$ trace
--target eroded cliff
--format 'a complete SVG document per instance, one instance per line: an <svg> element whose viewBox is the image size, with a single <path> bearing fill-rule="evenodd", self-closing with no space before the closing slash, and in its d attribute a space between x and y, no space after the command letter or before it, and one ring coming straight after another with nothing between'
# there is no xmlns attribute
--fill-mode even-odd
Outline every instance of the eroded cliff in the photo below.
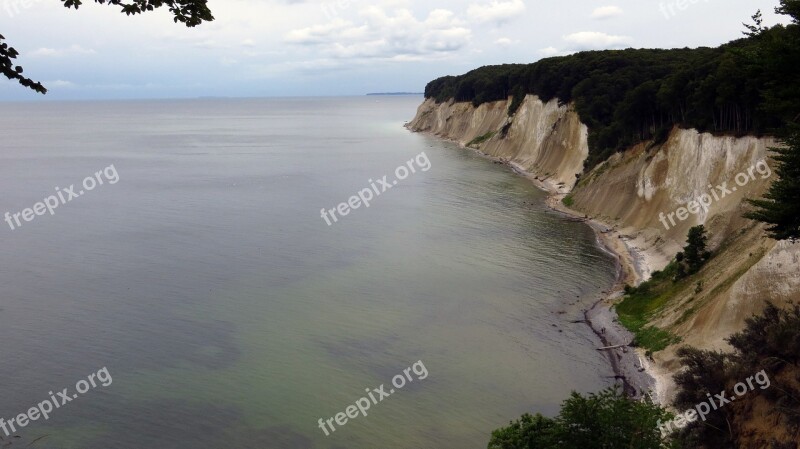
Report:
<svg viewBox="0 0 800 449"><path fill-rule="evenodd" d="M527 96L511 121L508 116L509 101L499 101L482 104L476 108L469 103L450 102L437 104L431 99L427 99L418 109L417 116L407 125L411 130L428 132L478 149L485 154L503 159L525 171L547 180L552 186L567 190L572 188L583 169L583 163L588 154L587 129L571 107L559 105L556 100L544 104L534 96Z"/></svg>

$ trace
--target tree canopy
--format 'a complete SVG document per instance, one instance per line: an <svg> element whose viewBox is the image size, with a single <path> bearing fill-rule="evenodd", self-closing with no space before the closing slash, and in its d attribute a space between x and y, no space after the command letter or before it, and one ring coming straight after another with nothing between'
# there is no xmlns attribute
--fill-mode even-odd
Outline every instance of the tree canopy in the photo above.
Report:
<svg viewBox="0 0 800 449"><path fill-rule="evenodd" d="M189 27L193 27L205 22L215 20L207 4L207 0L131 0L127 3L120 0L93 0L97 3L118 6L121 12L127 15L133 15L140 14L160 8L167 7L174 17L174 21L182 23ZM0 34L0 73L11 80L16 80L23 86L44 94L48 91L42 84L23 75L23 68L13 61L19 56L19 52L5 42L5 37ZM82 5L82 0L61 0L65 7L77 9Z"/></svg>
<svg viewBox="0 0 800 449"><path fill-rule="evenodd" d="M779 177L771 186L764 198L750 201L755 210L746 214L746 217L767 223L770 236L778 240L800 238L800 105L797 100L800 96L800 86L798 72L800 68L800 28L797 24L800 19L800 0L782 0L777 12L791 16L795 25L788 27L780 39L770 35L759 34L765 38L758 55L765 63L765 70L771 75L765 93L766 109L776 116L787 117L787 125L775 134L782 140L783 147L772 148L777 165L775 170Z"/></svg>
<svg viewBox="0 0 800 449"><path fill-rule="evenodd" d="M575 392L563 402L560 414L553 419L538 415L525 414L519 420L511 422L508 427L495 430L488 445L489 449L614 449L622 448L639 449L664 449L668 447L658 428L659 422L665 422L672 418L670 414L647 398L640 401L629 398L617 387L611 387L596 393L592 393L585 396Z"/></svg>
<svg viewBox="0 0 800 449"><path fill-rule="evenodd" d="M710 257L711 253L706 250L707 238L706 231L704 225L698 225L689 229L687 237L687 245L676 256L677 271L676 276L679 279L697 273Z"/></svg>
<svg viewBox="0 0 800 449"><path fill-rule="evenodd" d="M794 109L800 100L800 77L796 76L798 64L796 47L798 30L797 17L799 0L782 0L777 12L792 15L794 24L764 28L760 22L760 13L753 16L756 25L747 26L747 36L716 48L676 49L631 49L581 52L568 56L547 58L531 64L512 64L481 67L460 76L445 76L432 81L426 86L425 96L440 102L452 99L458 102L471 102L476 106L486 102L513 98L510 114L514 113L524 94L535 94L544 102L556 99L562 103L574 103L576 111L589 129L589 148L588 167L592 167L617 151L621 151L638 142L653 139L658 142L675 125L712 132L759 135L773 132L796 118Z"/></svg>

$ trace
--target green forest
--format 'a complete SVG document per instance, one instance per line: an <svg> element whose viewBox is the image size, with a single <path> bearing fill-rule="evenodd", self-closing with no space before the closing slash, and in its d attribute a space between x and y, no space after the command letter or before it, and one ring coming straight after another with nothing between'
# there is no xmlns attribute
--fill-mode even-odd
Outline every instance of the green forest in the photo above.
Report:
<svg viewBox="0 0 800 449"><path fill-rule="evenodd" d="M794 18L790 25L763 26L760 12L752 17L752 23L745 24L744 37L716 48L676 49L633 49L580 52L569 56L546 58L531 64L512 64L482 67L459 76L445 76L432 81L426 86L425 97L441 102L453 99L458 102L471 102L475 105L514 97L508 114L513 116L526 94L535 94L544 102L556 99L562 103L574 103L576 111L589 129L589 155L586 168L593 167L616 151L621 151L636 143L648 140L662 141L674 125L712 133L747 134L776 134L787 122L796 121L792 107L800 101L800 79L795 72L800 63L800 27L797 23L796 2L785 1L779 11Z"/></svg>

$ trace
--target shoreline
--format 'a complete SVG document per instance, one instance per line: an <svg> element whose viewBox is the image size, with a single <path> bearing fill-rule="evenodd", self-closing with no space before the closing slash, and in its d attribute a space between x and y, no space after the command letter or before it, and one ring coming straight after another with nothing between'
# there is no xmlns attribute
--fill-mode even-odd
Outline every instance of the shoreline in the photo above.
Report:
<svg viewBox="0 0 800 449"><path fill-rule="evenodd" d="M640 398L645 394L649 395L658 390L659 378L650 368L650 364L642 350L630 346L635 336L622 325L612 307L622 295L626 285L638 285L644 278L646 257L628 243L628 238L612 226L571 209L564 205L562 201L570 191L564 185L555 184L526 171L516 163L481 153L485 156L507 165L515 173L531 181L535 186L548 193L545 203L548 208L570 219L581 221L593 229L598 247L613 257L615 261L616 279L611 288L607 291L588 308L583 310L585 322L602 343L605 353L616 379L622 382L624 391L633 398ZM651 267L646 267L647 271L652 271Z"/></svg>
<svg viewBox="0 0 800 449"><path fill-rule="evenodd" d="M624 391L633 398L640 398L647 394L655 403L663 403L663 399L659 393L664 382L661 375L657 373L641 349L630 346L635 336L619 323L617 315L613 309L613 304L622 296L625 285L638 285L644 278L644 272L652 272L652 268L648 266L646 255L628 243L629 237L624 235L614 227L568 208L561 201L571 191L563 185L556 184L527 171L517 164L504 158L489 155L475 148L469 147L457 140L440 136L426 131L417 131L410 129L407 122L404 127L414 132L418 132L458 144L463 149L472 150L482 157L507 166L516 174L526 178L536 187L548 193L544 204L551 210L571 220L583 222L594 230L598 247L612 256L615 260L616 278L614 284L587 308L583 310L584 322L592 331L603 345L602 349L614 374L614 378L621 382Z"/></svg>

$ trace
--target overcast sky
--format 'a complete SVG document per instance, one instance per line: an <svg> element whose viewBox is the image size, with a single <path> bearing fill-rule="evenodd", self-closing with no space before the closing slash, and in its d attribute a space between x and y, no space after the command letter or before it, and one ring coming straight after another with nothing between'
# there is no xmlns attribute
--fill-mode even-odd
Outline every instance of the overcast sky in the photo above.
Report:
<svg viewBox="0 0 800 449"><path fill-rule="evenodd" d="M167 9L128 18L112 7L94 4L89 0L77 11L64 9L60 0L0 0L0 32L21 54L18 60L28 76L41 81L51 90L43 99L158 98L213 96L266 96L359 95L369 92L396 91L422 91L427 82L442 75L458 74L486 64L533 62L544 57L592 49L714 46L741 37L742 25L759 7L765 14L767 25L783 20L772 13L779 0L379 0L209 0L216 21L190 29L175 23ZM42 96L4 79L0 80L0 100L38 99Z"/></svg>

